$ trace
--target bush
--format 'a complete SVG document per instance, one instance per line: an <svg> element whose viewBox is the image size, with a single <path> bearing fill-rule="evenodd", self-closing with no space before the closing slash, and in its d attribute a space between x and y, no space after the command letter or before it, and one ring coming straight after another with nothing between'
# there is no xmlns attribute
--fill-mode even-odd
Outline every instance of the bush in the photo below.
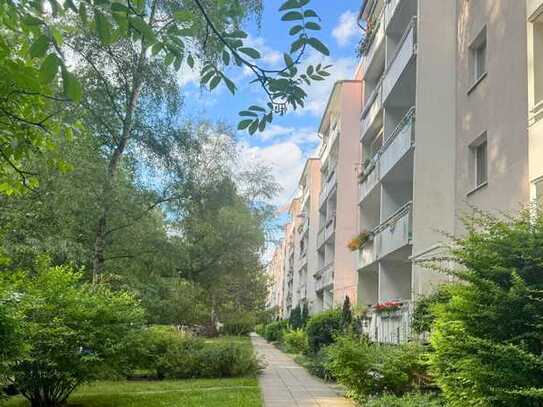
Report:
<svg viewBox="0 0 543 407"><path fill-rule="evenodd" d="M342 332L343 328L342 310L331 310L329 311L325 311L310 318L307 324L306 329L308 340L309 352L316 353L323 347L333 343L334 341L334 337Z"/></svg>
<svg viewBox="0 0 543 407"><path fill-rule="evenodd" d="M255 328L254 322L250 321L232 321L230 322L225 322L221 330L221 334L225 335L238 336L246 336L253 332Z"/></svg>
<svg viewBox="0 0 543 407"><path fill-rule="evenodd" d="M257 324L255 327L255 332L259 335L263 337L265 336L265 332L266 326L265 324Z"/></svg>
<svg viewBox="0 0 543 407"><path fill-rule="evenodd" d="M171 379L210 378L235 377L256 374L260 369L259 363L251 347L244 344L238 343L205 342L199 339L191 338L180 347L173 348L157 359L157 371L160 372L160 377Z"/></svg>
<svg viewBox="0 0 543 407"><path fill-rule="evenodd" d="M286 352L291 353L305 353L308 347L307 344L307 335L304 330L300 329L296 329L294 330L289 330L284 332L282 339L284 346Z"/></svg>
<svg viewBox="0 0 543 407"><path fill-rule="evenodd" d="M441 397L435 395L429 394L412 393L403 396L387 395L368 400L364 405L367 407L443 407L446 405L444 401Z"/></svg>
<svg viewBox="0 0 543 407"><path fill-rule="evenodd" d="M7 380L14 383L23 396L29 400L32 406L57 406L63 404L78 385L100 378L109 373L113 374L122 371L127 351L125 338L142 326L144 312L132 295L124 292L113 292L105 284L93 285L82 283L82 274L65 267L49 267L43 264L35 277L22 273L0 274L0 278L9 284L12 297L17 298L17 328L25 351L16 360L8 361L5 374Z"/></svg>
<svg viewBox="0 0 543 407"><path fill-rule="evenodd" d="M431 357L432 370L450 405L507 406L541 406L543 402L543 320L543 213L539 210L523 211L518 217L501 219L482 214L477 215L466 223L467 237L456 241L451 253L453 261L460 266L447 270L462 282L449 288L450 300L433 308L436 318L431 339L435 351Z"/></svg>
<svg viewBox="0 0 543 407"><path fill-rule="evenodd" d="M266 325L264 336L268 341L272 342L281 341L284 331L288 329L288 321L284 320L276 321Z"/></svg>
<svg viewBox="0 0 543 407"><path fill-rule="evenodd" d="M336 343L326 348L327 358L326 366L337 380L348 388L356 398L362 400L371 395L376 395L387 393L401 395L418 388L422 379L426 377L425 372L425 367L422 361L423 348L419 345L409 344L396 346L371 343L365 339L349 336L337 337Z"/></svg>
<svg viewBox="0 0 543 407"><path fill-rule="evenodd" d="M334 380L334 377L331 371L327 368L328 356L326 352L326 348L322 348L318 353L309 355L298 355L295 357L295 361L309 371L312 375L316 376L325 380Z"/></svg>

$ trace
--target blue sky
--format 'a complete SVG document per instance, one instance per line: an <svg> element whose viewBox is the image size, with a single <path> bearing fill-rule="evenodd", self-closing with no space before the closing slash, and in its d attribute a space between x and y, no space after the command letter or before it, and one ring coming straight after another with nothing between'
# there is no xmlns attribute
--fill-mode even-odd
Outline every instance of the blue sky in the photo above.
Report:
<svg viewBox="0 0 543 407"><path fill-rule="evenodd" d="M275 203L280 206L285 204L295 195L297 182L306 158L314 153L318 145L317 129L332 86L336 80L352 78L357 62L355 48L361 34L356 25L355 19L361 4L360 0L314 0L309 4L322 18L321 25L323 29L319 34L319 38L330 48L331 56L325 58L311 51L306 58L311 63L332 64L331 75L327 80L307 89L308 97L305 108L274 119L273 123L263 133L250 136L240 133L239 138L243 156L247 161L260 161L272 167L276 180L283 186L283 191ZM239 111L255 103L262 103L264 96L260 88L248 83L252 79L247 72L238 71L231 76L238 86L238 93L233 97L223 85L211 92L199 89L196 75L186 74L180 79L184 84L185 104L188 116L197 119L219 120L233 125L237 124ZM291 38L288 34L289 24L280 21L280 15L277 10L282 1L274 0L264 0L264 12L260 31L253 23L247 30L250 36L247 42L262 51L263 57L258 64L274 67L281 66L283 52L289 48Z"/></svg>

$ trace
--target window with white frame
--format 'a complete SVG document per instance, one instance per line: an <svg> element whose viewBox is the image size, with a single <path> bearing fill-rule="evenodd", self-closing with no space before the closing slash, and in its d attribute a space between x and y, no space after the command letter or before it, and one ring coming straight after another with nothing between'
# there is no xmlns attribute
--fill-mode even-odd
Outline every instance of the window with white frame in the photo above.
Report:
<svg viewBox="0 0 543 407"><path fill-rule="evenodd" d="M470 47L471 61L472 81L475 82L479 81L487 72L487 36L486 27L484 27L472 43Z"/></svg>
<svg viewBox="0 0 543 407"><path fill-rule="evenodd" d="M486 132L483 135L479 137L477 141L473 143L471 147L471 151L473 159L474 179L476 188L481 186L487 183L488 179L488 166L487 141Z"/></svg>

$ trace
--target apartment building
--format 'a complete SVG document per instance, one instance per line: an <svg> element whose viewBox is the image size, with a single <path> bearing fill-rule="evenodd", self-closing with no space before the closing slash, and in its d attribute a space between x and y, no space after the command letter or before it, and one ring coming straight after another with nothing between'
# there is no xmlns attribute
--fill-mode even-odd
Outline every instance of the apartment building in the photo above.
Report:
<svg viewBox="0 0 543 407"><path fill-rule="evenodd" d="M400 342L408 338L413 300L431 292L437 285L447 281L447 277L419 266L416 261L438 254L443 247L444 233L462 235L461 216L476 207L491 211L516 210L529 202L530 180L535 181L531 189L537 190L537 179L543 157L537 150L535 137L528 139L527 120L526 5L508 0L450 0L437 2L433 0L368 0L363 6L363 15L368 27L361 66L364 73L364 107L361 116L362 169L360 175L360 232L368 239L357 254L359 303L368 306L389 301L401 304L399 310L391 314L381 314L372 307L366 323L366 331L375 341Z"/></svg>
<svg viewBox="0 0 543 407"><path fill-rule="evenodd" d="M349 296L351 301L356 301L356 276L355 260L347 247L347 243L357 233L357 181L355 169L360 160L360 150L354 147L359 139L360 129L359 117L362 99L362 82L357 80L346 80L335 83L319 128L322 139L319 155L321 178L319 200L319 227L317 237L317 267L313 272L316 297L316 310L325 310L343 302L345 296Z"/></svg>
<svg viewBox="0 0 543 407"><path fill-rule="evenodd" d="M529 151L530 156L529 161L530 195L532 199L536 199L540 201L543 197L543 119L543 76L543 0L527 0L527 39L528 83L528 107Z"/></svg>
<svg viewBox="0 0 543 407"><path fill-rule="evenodd" d="M278 317L282 318L283 305L283 281L285 276L284 273L284 255L285 251L284 246L284 241L280 241L273 253L270 261L267 266L267 272L270 282L267 301L267 308L272 309L276 312Z"/></svg>
<svg viewBox="0 0 543 407"><path fill-rule="evenodd" d="M290 222L285 225L284 241L283 282L283 289L282 316L288 318L292 309L297 305L299 292L298 294L299 279L295 272L295 265L297 256L297 245L295 244L298 234L297 229L300 224L300 218L298 217L300 201L297 197L291 203L288 211Z"/></svg>

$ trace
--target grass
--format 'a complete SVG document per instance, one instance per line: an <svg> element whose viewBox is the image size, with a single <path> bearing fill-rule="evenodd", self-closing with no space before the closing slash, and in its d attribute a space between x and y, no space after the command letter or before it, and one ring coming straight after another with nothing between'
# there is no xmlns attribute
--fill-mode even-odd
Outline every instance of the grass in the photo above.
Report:
<svg viewBox="0 0 543 407"><path fill-rule="evenodd" d="M199 407L258 407L262 406L260 391L256 377L244 377L240 378L180 380L171 381L103 381L88 385L82 386L70 397L68 406L87 407ZM212 341L245 343L250 346L250 339L246 337L221 337L208 340ZM4 405L8 407L25 407L29 404L20 396L11 399Z"/></svg>

